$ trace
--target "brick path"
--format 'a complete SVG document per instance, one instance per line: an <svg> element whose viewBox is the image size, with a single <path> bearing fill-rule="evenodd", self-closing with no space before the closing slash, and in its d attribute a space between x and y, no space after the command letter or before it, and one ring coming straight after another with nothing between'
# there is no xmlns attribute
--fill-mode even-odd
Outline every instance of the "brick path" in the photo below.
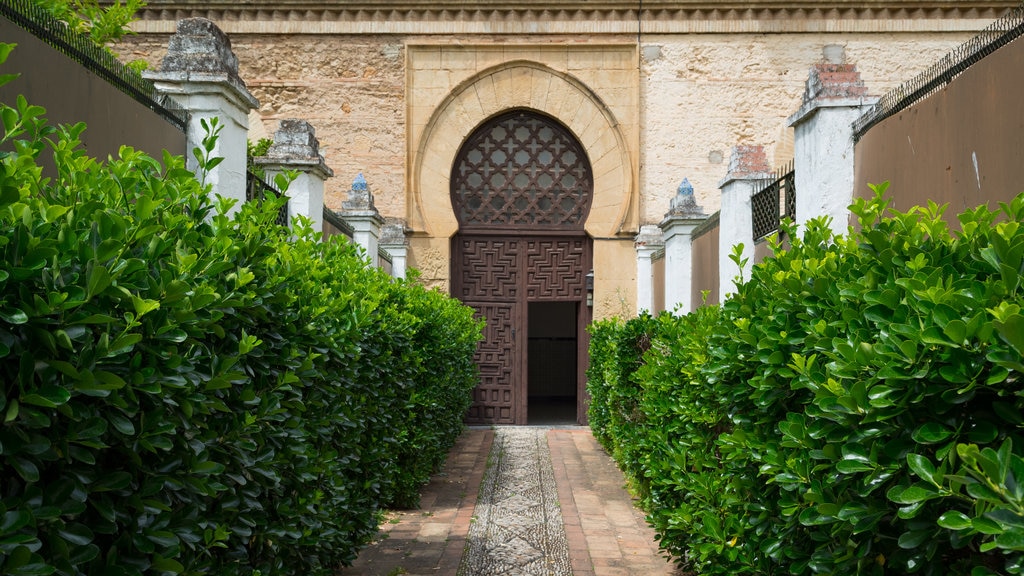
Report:
<svg viewBox="0 0 1024 576"><path fill-rule="evenodd" d="M642 512L633 507L622 475L585 427L547 429L546 434L573 576L671 576L674 567L659 554L653 532L644 521ZM420 510L391 513L382 526L380 538L364 550L354 564L339 573L344 576L456 575L466 550L479 489L489 462L488 458L496 433L491 429L471 428L464 433L453 448L443 469L424 490ZM535 576L529 572L512 570L504 573ZM492 574L465 573L465 576L496 576Z"/></svg>

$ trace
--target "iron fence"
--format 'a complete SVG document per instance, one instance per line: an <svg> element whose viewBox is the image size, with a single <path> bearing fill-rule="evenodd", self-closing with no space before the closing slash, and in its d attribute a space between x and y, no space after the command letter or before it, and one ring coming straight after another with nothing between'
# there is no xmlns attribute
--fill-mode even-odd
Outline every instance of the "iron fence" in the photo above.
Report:
<svg viewBox="0 0 1024 576"><path fill-rule="evenodd" d="M935 93L972 65L1024 34L1024 2L1019 6L1012 9L1005 15L991 24L976 36L953 50L920 74L889 92L884 96L853 124L855 141L859 140L871 127Z"/></svg>
<svg viewBox="0 0 1024 576"><path fill-rule="evenodd" d="M26 30L61 53L73 60L156 113L183 132L185 131L189 120L188 112L168 96L158 93L153 84L122 63L113 55L93 42L85 35L73 31L65 23L58 20L33 0L0 0L0 13L13 23Z"/></svg>
<svg viewBox="0 0 1024 576"><path fill-rule="evenodd" d="M760 190L754 193L751 199L753 238L758 241L779 230L782 217L795 219L796 213L796 197L795 174L793 161L774 173L771 180Z"/></svg>
<svg viewBox="0 0 1024 576"><path fill-rule="evenodd" d="M281 196L281 193L251 171L247 171L246 190L246 201L259 201L264 199L269 195L277 197ZM287 201L281 207L275 220L275 223L282 226L290 226L290 218Z"/></svg>

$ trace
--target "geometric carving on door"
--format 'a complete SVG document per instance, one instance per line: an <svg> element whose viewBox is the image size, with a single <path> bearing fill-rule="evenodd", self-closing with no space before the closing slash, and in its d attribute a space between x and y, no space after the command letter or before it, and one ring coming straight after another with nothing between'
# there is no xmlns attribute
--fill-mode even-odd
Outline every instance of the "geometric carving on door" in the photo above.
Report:
<svg viewBox="0 0 1024 576"><path fill-rule="evenodd" d="M517 256L519 241L505 238L473 238L461 237L460 247L461 289L458 295L461 299L482 300L498 300L515 301L518 296L518 269Z"/></svg>
<svg viewBox="0 0 1024 576"><path fill-rule="evenodd" d="M517 355L514 340L515 314L516 305L511 303L481 303L466 303L474 308L478 319L485 318L484 339L478 346L475 361L479 368L480 381L474 391L473 403L465 421L471 424L515 424L515 389L514 382Z"/></svg>
<svg viewBox="0 0 1024 576"><path fill-rule="evenodd" d="M531 239L523 240L526 246L527 298L532 301L543 299L561 299L580 300L585 292L584 262L586 245L583 239L578 238L562 239Z"/></svg>

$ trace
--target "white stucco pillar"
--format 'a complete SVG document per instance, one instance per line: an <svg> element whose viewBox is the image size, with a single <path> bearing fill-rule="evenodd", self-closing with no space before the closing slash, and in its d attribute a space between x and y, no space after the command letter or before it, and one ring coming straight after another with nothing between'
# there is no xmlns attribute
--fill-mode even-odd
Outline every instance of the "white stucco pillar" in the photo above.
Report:
<svg viewBox="0 0 1024 576"><path fill-rule="evenodd" d="M655 225L643 225L635 240L635 244L637 268L637 314L654 311L655 306L655 294L653 260L656 254L664 248L661 229Z"/></svg>
<svg viewBox="0 0 1024 576"><path fill-rule="evenodd" d="M851 203L854 183L854 145L852 124L877 99L866 96L866 89L854 64L842 63L820 63L812 67L808 78L801 108L787 120L794 129L794 162L796 193L796 222L800 231L809 220L822 216L831 217L831 229L838 234L846 234L849 223L848 207Z"/></svg>
<svg viewBox="0 0 1024 576"><path fill-rule="evenodd" d="M333 171L328 167L319 151L319 143L316 137L314 128L306 121L294 119L287 119L281 121L266 156L254 158L254 162L264 168L267 182L272 184L275 176L286 171L293 171L298 174L287 189L289 218L302 215L311 220L313 229L319 231L323 229L324 185L326 179L333 176Z"/></svg>
<svg viewBox="0 0 1024 576"><path fill-rule="evenodd" d="M763 146L757 145L738 145L732 149L727 176L719 184L721 195L719 241L719 302L724 302L727 295L734 291L736 278L741 275L745 279L749 279L754 257L754 246L751 197L760 184L771 177L771 172ZM746 266L742 271L730 258L734 246L743 245L743 258L747 260Z"/></svg>
<svg viewBox="0 0 1024 576"><path fill-rule="evenodd" d="M375 207L372 193L364 177L361 172L354 180L349 195L349 199L343 202L342 218L354 229L353 241L360 245L364 250L371 266L378 267L380 262L378 252L381 229L385 222Z"/></svg>
<svg viewBox="0 0 1024 576"><path fill-rule="evenodd" d="M159 71L143 73L159 91L169 95L192 115L187 130L187 167L196 172L199 166L191 151L195 148L202 148L202 140L207 135L202 125L216 119L221 128L212 156L224 158L222 162L205 175L205 182L212 185L213 194L237 200L230 213L235 212L246 199L246 160L249 111L258 107L258 102L238 76L238 63L227 36L211 21L201 18L190 18L178 21L176 32L169 40L168 51L161 64Z"/></svg>
<svg viewBox="0 0 1024 576"><path fill-rule="evenodd" d="M693 275L692 238L693 231L708 217L695 202L692 186L685 177L670 205L670 209L659 226L663 233L665 252L665 308L679 315L687 314L694 309L692 299L692 279Z"/></svg>
<svg viewBox="0 0 1024 576"><path fill-rule="evenodd" d="M379 245L391 256L392 264L392 277L397 278L406 278L408 254L408 241L405 235L406 228L403 222L391 222L384 225L381 234Z"/></svg>

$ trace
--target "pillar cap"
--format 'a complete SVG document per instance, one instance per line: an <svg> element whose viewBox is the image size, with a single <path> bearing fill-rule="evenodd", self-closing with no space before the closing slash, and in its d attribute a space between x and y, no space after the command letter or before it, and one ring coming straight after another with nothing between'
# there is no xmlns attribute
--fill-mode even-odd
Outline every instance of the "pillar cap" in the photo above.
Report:
<svg viewBox="0 0 1024 576"><path fill-rule="evenodd" d="M659 226L665 233L665 242L674 236L673 227L684 231L686 227L695 227L709 217L696 202L693 187L688 180L688 178L684 178L677 190L676 196L670 201L670 208Z"/></svg>
<svg viewBox="0 0 1024 576"><path fill-rule="evenodd" d="M635 238L635 248L639 249L645 247L649 249L656 249L664 246L663 235L661 229L656 225L650 224L641 226L639 234Z"/></svg>
<svg viewBox="0 0 1024 576"><path fill-rule="evenodd" d="M373 195L367 182L362 173L359 173L353 181L349 194L348 199L342 203L344 217L348 220L365 219L370 219L381 224L384 224L384 219L379 213L374 204Z"/></svg>
<svg viewBox="0 0 1024 576"><path fill-rule="evenodd" d="M167 52L158 71L144 71L143 76L151 81L173 84L212 84L226 88L251 109L258 108L259 104L238 74L238 60L232 49L229 37L211 21L204 18L188 18L177 21L176 32L170 38ZM198 91L193 88L184 92L193 93Z"/></svg>
<svg viewBox="0 0 1024 576"><path fill-rule="evenodd" d="M315 128L305 120L295 119L285 119L280 122L278 130L274 134L273 143L267 151L265 156L253 158L255 164L271 168L288 169L295 169L305 172L316 172L323 179L331 177L335 174L326 164L319 148L319 142L315 135Z"/></svg>
<svg viewBox="0 0 1024 576"><path fill-rule="evenodd" d="M799 123L821 108L843 107L858 107L872 104L879 98L868 95L866 87L855 64L826 62L818 63L811 67L805 86L802 105L798 111L787 119L787 125L792 126Z"/></svg>
<svg viewBox="0 0 1024 576"><path fill-rule="evenodd" d="M387 218L383 227L379 242L383 245L390 247L399 246L408 246L408 241L406 236L407 230L404 221L397 219Z"/></svg>
<svg viewBox="0 0 1024 576"><path fill-rule="evenodd" d="M735 145L732 150L730 157L727 174L719 183L720 189L735 181L743 180L748 181L753 180L758 181L767 179L771 177L772 170L770 166L763 145Z"/></svg>

